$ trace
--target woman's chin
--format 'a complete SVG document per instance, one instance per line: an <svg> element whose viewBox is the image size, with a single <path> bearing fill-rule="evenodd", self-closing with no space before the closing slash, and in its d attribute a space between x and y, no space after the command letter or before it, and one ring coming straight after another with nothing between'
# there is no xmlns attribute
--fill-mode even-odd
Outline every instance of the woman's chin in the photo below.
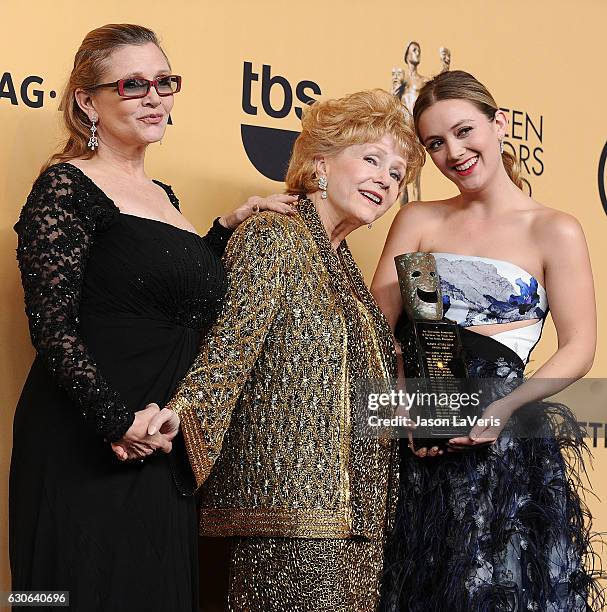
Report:
<svg viewBox="0 0 607 612"><path fill-rule="evenodd" d="M364 225L368 225L375 222L379 218L387 211L383 208L371 209L370 207L367 209L357 211L358 213L357 218L361 227Z"/></svg>
<svg viewBox="0 0 607 612"><path fill-rule="evenodd" d="M146 144L152 144L160 142L164 138L165 134L165 126L149 126L149 128L145 130L139 135L141 140Z"/></svg>
<svg viewBox="0 0 607 612"><path fill-rule="evenodd" d="M367 216L358 218L358 223L357 228L359 228L374 223L378 216L368 215Z"/></svg>
<svg viewBox="0 0 607 612"><path fill-rule="evenodd" d="M457 177L457 179L452 179L462 193L475 193L481 191L486 185L486 181L482 180L480 176L471 176L469 177Z"/></svg>

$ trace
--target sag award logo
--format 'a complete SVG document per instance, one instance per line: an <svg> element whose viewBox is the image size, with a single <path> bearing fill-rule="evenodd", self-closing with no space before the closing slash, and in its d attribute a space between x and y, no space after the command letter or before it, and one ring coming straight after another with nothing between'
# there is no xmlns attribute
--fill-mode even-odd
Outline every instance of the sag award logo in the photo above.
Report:
<svg viewBox="0 0 607 612"><path fill-rule="evenodd" d="M29 75L22 79L18 79L9 72L4 72L0 78L0 102L4 99L8 100L12 106L17 106L21 103L30 108L39 108L43 107L45 98L45 91L35 86L43 86L44 80L41 76ZM55 90L50 90L47 95L51 98L55 98L57 94Z"/></svg>
<svg viewBox="0 0 607 612"><path fill-rule="evenodd" d="M602 205L605 213L607 214L607 205L606 182L606 173L607 151L607 142L606 142L601 153L599 161L598 170L598 185L599 193ZM607 434L606 436L606 444L607 442Z"/></svg>
<svg viewBox="0 0 607 612"><path fill-rule="evenodd" d="M500 107L502 111L508 116L509 124L509 130L504 139L504 148L516 156L520 163L523 189L528 195L532 195L532 185L531 178L541 176L544 172L543 152L544 119L542 114L532 114L523 110ZM412 113L415 102L423 85L432 78L419 74L418 68L421 62L421 45L416 41L411 41L406 44L403 58L405 66L392 68L392 91L403 103L408 110ZM403 193L402 203L415 200L421 200L421 192L420 177ZM451 51L445 47L439 47L440 73L448 71L451 65Z"/></svg>
<svg viewBox="0 0 607 612"><path fill-rule="evenodd" d="M321 95L321 90L318 84L309 80L302 80L293 87L286 78L277 74L272 75L272 66L263 64L260 77L259 70L254 71L253 62L244 62L243 69L242 100L242 110L248 115L257 116L260 110L268 117L275 119L284 119L293 111L298 118L302 118L303 110L301 106L294 104L294 97L303 104L310 104L315 101L310 94ZM300 132L241 123L241 137L246 154L255 168L266 177L276 181L284 181L293 144Z"/></svg>

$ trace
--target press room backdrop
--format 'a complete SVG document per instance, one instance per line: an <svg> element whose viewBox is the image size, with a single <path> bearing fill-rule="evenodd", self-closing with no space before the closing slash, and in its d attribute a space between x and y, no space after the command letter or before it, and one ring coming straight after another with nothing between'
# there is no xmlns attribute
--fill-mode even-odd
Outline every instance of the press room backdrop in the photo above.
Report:
<svg viewBox="0 0 607 612"><path fill-rule="evenodd" d="M421 47L420 73L429 77L440 70L439 46L451 49L451 67L469 70L488 86L510 118L509 145L525 159L526 188L540 201L577 216L586 231L594 269L599 312L603 312L607 301L607 203L605 199L605 163L607 132L605 117L604 40L607 6L603 0L534 0L445 2L422 3L411 0L321 0L294 3L268 0L219 2L111 0L91 5L69 0L30 3L2 0L0 8L0 290L3 299L0 320L0 591L8 588L7 488L13 411L33 357L23 305L23 296L15 259L16 236L12 228L40 166L60 141L58 100L79 43L88 31L107 22L142 23L158 32L176 73L183 75L183 91L178 95L164 142L149 147L147 173L172 185L181 200L183 212L204 233L214 217L243 202L250 195L280 192L286 151L299 125L300 108L311 98L340 96L361 89L391 86L393 68L404 67L403 52L409 40L418 41ZM395 209L372 227L358 230L349 241L366 278L370 280ZM423 199L452 196L454 189L428 162L420 181ZM607 498L607 484L603 476L607 461L601 428L592 477L595 494ZM600 321L598 353L591 376L607 378L607 331ZM549 322L529 368L537 367L556 347L555 332ZM597 499L589 499L599 529L607 529L607 509Z"/></svg>

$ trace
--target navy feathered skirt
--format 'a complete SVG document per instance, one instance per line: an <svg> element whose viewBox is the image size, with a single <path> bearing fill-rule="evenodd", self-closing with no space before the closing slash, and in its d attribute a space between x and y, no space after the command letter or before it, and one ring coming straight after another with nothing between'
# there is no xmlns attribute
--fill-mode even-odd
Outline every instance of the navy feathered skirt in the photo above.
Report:
<svg viewBox="0 0 607 612"><path fill-rule="evenodd" d="M381 612L501 612L512 611L573 612L603 609L604 598L597 581L600 571L594 568L595 556L592 549L591 516L583 500L583 458L588 450L581 430L570 410L561 404L538 402L519 409L515 418L526 419L526 427L536 427L536 435L518 439L507 426L497 442L488 448L424 459L417 458L408 449L405 440L401 441L401 475L396 524L387 544ZM492 338L462 329L469 376L504 380L505 392L514 379L522 380L524 365L517 354Z"/></svg>

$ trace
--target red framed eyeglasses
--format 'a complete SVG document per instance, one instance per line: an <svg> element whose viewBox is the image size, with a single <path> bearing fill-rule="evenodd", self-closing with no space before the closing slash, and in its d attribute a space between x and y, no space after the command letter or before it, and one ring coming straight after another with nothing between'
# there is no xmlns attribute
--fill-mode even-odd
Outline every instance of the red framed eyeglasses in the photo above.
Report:
<svg viewBox="0 0 607 612"><path fill-rule="evenodd" d="M96 85L92 89L103 87L116 87L119 95L125 98L141 98L146 96L153 85L160 97L169 96L179 92L181 88L182 77L177 75L168 75L159 77L153 80L138 77L132 78L121 79L111 83L107 83Z"/></svg>

